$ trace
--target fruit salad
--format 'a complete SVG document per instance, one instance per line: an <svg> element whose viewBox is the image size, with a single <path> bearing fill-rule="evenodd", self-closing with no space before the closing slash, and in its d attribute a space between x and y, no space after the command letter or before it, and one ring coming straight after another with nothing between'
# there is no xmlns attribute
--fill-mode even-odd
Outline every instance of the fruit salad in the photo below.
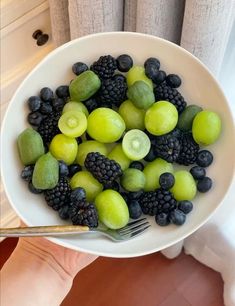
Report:
<svg viewBox="0 0 235 306"><path fill-rule="evenodd" d="M221 130L221 118L212 110L204 109L200 106L187 103L179 88L184 80L177 74L169 74L163 70L159 59L153 57L149 58L141 65L136 65L133 58L125 53L115 58L111 55L101 56L90 65L82 62L75 62L72 67L74 78L69 84L59 86L55 91L47 87L42 88L38 94L30 97L27 102L29 111L27 119L30 126L20 133L17 140L19 156L24 167L20 177L27 182L29 191L44 198L46 204L51 207L60 218L76 225L85 225L93 228L102 223L110 229L118 229L124 227L130 219L139 219L143 214L155 217L156 226L165 226L172 224L179 226L186 222L187 215L193 211L193 201L197 193L206 193L213 187L212 179L206 175L207 169L213 162L213 154L206 148L219 138Z"/></svg>

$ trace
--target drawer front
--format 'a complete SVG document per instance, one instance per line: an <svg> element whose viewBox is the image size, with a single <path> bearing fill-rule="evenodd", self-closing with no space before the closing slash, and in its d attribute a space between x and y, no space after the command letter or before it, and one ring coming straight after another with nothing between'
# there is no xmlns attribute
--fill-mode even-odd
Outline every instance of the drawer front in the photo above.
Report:
<svg viewBox="0 0 235 306"><path fill-rule="evenodd" d="M38 52L39 52L48 45L51 41L51 33L50 18L48 4L46 3L31 11L13 23L6 27L1 31L1 40L2 50L1 55L2 59L1 72L1 76L13 69L17 65L27 60L32 57ZM33 32L39 28L44 33L49 34L49 39L46 44L42 46L38 46L35 39L34 40L32 36Z"/></svg>

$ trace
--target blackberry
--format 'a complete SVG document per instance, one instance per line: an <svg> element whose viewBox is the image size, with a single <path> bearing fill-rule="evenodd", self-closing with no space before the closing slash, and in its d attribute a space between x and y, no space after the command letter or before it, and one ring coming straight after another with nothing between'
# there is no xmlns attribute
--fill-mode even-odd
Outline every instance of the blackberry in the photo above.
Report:
<svg viewBox="0 0 235 306"><path fill-rule="evenodd" d="M65 177L61 177L58 183L53 189L47 190L44 193L45 199L48 205L49 206L53 208L53 209L57 211L62 207L69 204L70 202L70 198L71 190L68 181Z"/></svg>
<svg viewBox="0 0 235 306"><path fill-rule="evenodd" d="M160 157L168 162L172 163L176 161L178 158L180 152L180 148L181 148L180 142L176 137L169 135L163 135L165 136L160 136L155 139L155 152L158 157Z"/></svg>
<svg viewBox="0 0 235 306"><path fill-rule="evenodd" d="M177 163L188 166L189 165L195 163L196 160L198 155L199 147L199 146L194 140L191 133L185 133L187 134L182 134L182 136L180 141L181 147L179 155L177 161Z"/></svg>
<svg viewBox="0 0 235 306"><path fill-rule="evenodd" d="M90 152L86 157L84 165L92 174L99 182L106 185L111 183L123 174L120 166L116 161L108 159L108 158L101 154L97 152Z"/></svg>
<svg viewBox="0 0 235 306"><path fill-rule="evenodd" d="M126 100L126 96L127 86L125 80L121 80L120 78L110 78L112 79L107 79L103 80L101 86L97 95L97 99L100 105L104 103L112 105L120 106L121 103Z"/></svg>
<svg viewBox="0 0 235 306"><path fill-rule="evenodd" d="M52 138L56 135L60 133L60 131L58 127L58 121L60 117L61 113L59 112L57 112L50 115L43 120L39 126L37 131L41 136L45 144L51 142Z"/></svg>
<svg viewBox="0 0 235 306"><path fill-rule="evenodd" d="M112 77L114 73L117 68L117 63L115 58L114 58L110 55L104 55L106 56L101 56L98 60L94 62L90 68L93 72L94 72L102 79L106 79Z"/></svg>
<svg viewBox="0 0 235 306"><path fill-rule="evenodd" d="M161 213L165 213L167 214L176 208L177 203L172 194L170 191L164 190L160 188L155 191L146 192L141 196L139 200L143 213L149 215L153 216Z"/></svg>
<svg viewBox="0 0 235 306"><path fill-rule="evenodd" d="M171 102L177 109L179 114L182 113L185 108L187 104L183 97L178 90L169 86L164 82L164 83L158 86L156 86L154 90L155 98L156 101L160 101L163 100Z"/></svg>
<svg viewBox="0 0 235 306"><path fill-rule="evenodd" d="M90 227L97 227L98 225L98 215L95 207L94 204L90 203L86 201L82 201L84 202L77 202L72 205L69 210L69 215L71 220L74 225L82 225Z"/></svg>

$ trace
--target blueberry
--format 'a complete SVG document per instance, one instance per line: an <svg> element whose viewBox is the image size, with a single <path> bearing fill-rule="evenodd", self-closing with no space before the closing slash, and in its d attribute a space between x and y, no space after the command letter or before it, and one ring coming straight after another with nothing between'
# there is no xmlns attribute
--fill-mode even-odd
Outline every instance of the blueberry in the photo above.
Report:
<svg viewBox="0 0 235 306"><path fill-rule="evenodd" d="M78 202L82 201L86 199L86 193L84 189L85 188L79 187L75 189L71 192L70 197L71 202Z"/></svg>
<svg viewBox="0 0 235 306"><path fill-rule="evenodd" d="M151 65L147 65L145 69L145 73L147 77L151 79L153 81L158 77L158 73L159 71L156 66Z"/></svg>
<svg viewBox="0 0 235 306"><path fill-rule="evenodd" d="M185 223L186 217L185 212L184 214L181 210L175 209L174 210L170 212L170 219L173 224L177 225L181 225Z"/></svg>
<svg viewBox="0 0 235 306"><path fill-rule="evenodd" d="M197 190L202 193L204 193L211 189L212 185L212 181L211 178L207 177L203 177L205 178L200 179L197 184Z"/></svg>
<svg viewBox="0 0 235 306"><path fill-rule="evenodd" d="M199 179L203 179L201 178L205 177L206 173L205 169L203 167L197 166L195 166L191 168L190 171L190 172L194 178L194 179L198 180Z"/></svg>
<svg viewBox="0 0 235 306"><path fill-rule="evenodd" d="M137 161L133 161L130 165L129 167L132 168L137 169L141 171L143 171L144 167L144 166L141 162Z"/></svg>
<svg viewBox="0 0 235 306"><path fill-rule="evenodd" d="M45 102L41 104L40 111L42 114L47 114L52 113L53 109L51 104L49 102Z"/></svg>
<svg viewBox="0 0 235 306"><path fill-rule="evenodd" d="M143 193L143 192L141 189L140 191L134 192L129 192L128 194L128 198L131 200L136 200L140 198Z"/></svg>
<svg viewBox="0 0 235 306"><path fill-rule="evenodd" d="M192 211L193 207L193 206L192 202L191 202L187 200L182 200L184 201L179 201L178 204L178 209L182 211L186 214L187 214Z"/></svg>
<svg viewBox="0 0 235 306"><path fill-rule="evenodd" d="M114 181L109 184L105 184L104 187L105 191L107 189L111 189L116 191L119 192L120 188L120 184L119 186L118 182Z"/></svg>
<svg viewBox="0 0 235 306"><path fill-rule="evenodd" d="M79 75L84 72L88 70L88 66L84 63L80 62L77 62L73 64L72 69L72 70L75 75Z"/></svg>
<svg viewBox="0 0 235 306"><path fill-rule="evenodd" d="M69 172L68 166L67 165L64 161L60 160L59 163L59 173L60 177L67 176L68 176Z"/></svg>
<svg viewBox="0 0 235 306"><path fill-rule="evenodd" d="M133 61L131 57L130 56L126 54L123 54L117 57L117 66L118 70L122 72L126 72L130 70L130 69L133 65Z"/></svg>
<svg viewBox="0 0 235 306"><path fill-rule="evenodd" d="M120 74L116 74L112 77L114 78L112 79L119 80L122 82L126 82L126 77L124 75Z"/></svg>
<svg viewBox="0 0 235 306"><path fill-rule="evenodd" d="M155 217L155 220L157 224L161 226L165 226L169 224L170 222L168 215L169 214L163 213L159 213L161 214L157 214Z"/></svg>
<svg viewBox="0 0 235 306"><path fill-rule="evenodd" d="M59 86L56 90L56 95L60 98L66 98L70 96L69 91L69 86L65 85L63 85Z"/></svg>
<svg viewBox="0 0 235 306"><path fill-rule="evenodd" d="M22 171L21 174L21 178L24 180L29 182L30 181L31 181L33 173L34 167L34 165L28 165L30 166L26 166Z"/></svg>
<svg viewBox="0 0 235 306"><path fill-rule="evenodd" d="M138 219L142 214L142 210L140 205L138 201L134 200L132 200L129 204L128 206L130 218L134 219Z"/></svg>
<svg viewBox="0 0 235 306"><path fill-rule="evenodd" d="M30 111L34 112L40 109L41 103L42 102L40 98L37 96L31 96L28 100L28 104Z"/></svg>
<svg viewBox="0 0 235 306"><path fill-rule="evenodd" d="M66 206L62 206L58 211L59 215L61 219L65 220L69 219L69 207L70 209L69 205L64 205Z"/></svg>
<svg viewBox="0 0 235 306"><path fill-rule="evenodd" d="M61 112L62 111L65 104L65 102L63 98L54 98L52 101L52 105L53 109L57 112Z"/></svg>
<svg viewBox="0 0 235 306"><path fill-rule="evenodd" d="M166 77L166 81L167 85L168 85L172 88L178 88L181 84L181 80L179 76L175 74L170 74Z"/></svg>
<svg viewBox="0 0 235 306"><path fill-rule="evenodd" d="M69 177L71 177L76 173L82 170L82 167L80 165L76 164L72 164L68 166L69 170Z"/></svg>
<svg viewBox="0 0 235 306"><path fill-rule="evenodd" d="M98 102L93 98L91 98L85 101L83 101L83 102L87 108L90 114L90 112L91 112L95 109L99 107Z"/></svg>
<svg viewBox="0 0 235 306"><path fill-rule="evenodd" d="M44 193L43 192L43 190L38 189L33 186L32 181L31 180L28 184L28 189L29 189L31 193L38 194Z"/></svg>
<svg viewBox="0 0 235 306"><path fill-rule="evenodd" d="M175 178L174 178L173 174L166 172L162 174L161 174L159 178L159 183L161 187L165 190L169 190L173 186L175 182Z"/></svg>
<svg viewBox="0 0 235 306"><path fill-rule="evenodd" d="M159 70L157 74L153 80L153 82L157 85L161 84L165 79L166 78L166 74L165 71Z"/></svg>
<svg viewBox="0 0 235 306"><path fill-rule="evenodd" d="M49 101L51 101L53 98L53 91L49 88L47 87L45 87L41 89L40 94L41 99L46 102Z"/></svg>
<svg viewBox="0 0 235 306"><path fill-rule="evenodd" d="M28 121L31 125L36 127L40 125L40 124L44 118L42 114L40 112L36 111L37 112L32 112L28 114L27 119Z"/></svg>
<svg viewBox="0 0 235 306"><path fill-rule="evenodd" d="M156 156L155 150L153 146L151 146L150 150L146 156L144 158L145 161L150 162L154 160L155 158L156 160L157 154Z"/></svg>
<svg viewBox="0 0 235 306"><path fill-rule="evenodd" d="M129 199L128 194L124 192L120 192L120 194L123 198L128 205Z"/></svg>
<svg viewBox="0 0 235 306"><path fill-rule="evenodd" d="M201 150L203 151L199 151L196 161L197 165L203 167L208 167L213 161L213 156L211 152L207 150Z"/></svg>
<svg viewBox="0 0 235 306"><path fill-rule="evenodd" d="M144 68L146 68L148 66L153 66L157 68L159 71L160 66L160 62L157 58L151 57L147 59L144 64Z"/></svg>

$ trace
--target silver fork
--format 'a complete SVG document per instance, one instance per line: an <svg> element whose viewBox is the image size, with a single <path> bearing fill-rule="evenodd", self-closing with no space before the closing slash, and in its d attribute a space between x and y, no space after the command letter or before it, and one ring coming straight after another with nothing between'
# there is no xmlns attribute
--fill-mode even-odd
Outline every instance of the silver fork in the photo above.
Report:
<svg viewBox="0 0 235 306"><path fill-rule="evenodd" d="M44 226L27 227L13 228L0 228L0 237L33 237L44 236L42 237L49 236L62 236L74 234L94 233L98 233L102 235L106 236L116 242L125 241L133 238L141 234L147 230L150 226L150 225L146 218L142 218L137 220L129 222L126 226L120 229L116 230L112 230L100 225L98 228L89 228L88 226L72 225L66 225Z"/></svg>

